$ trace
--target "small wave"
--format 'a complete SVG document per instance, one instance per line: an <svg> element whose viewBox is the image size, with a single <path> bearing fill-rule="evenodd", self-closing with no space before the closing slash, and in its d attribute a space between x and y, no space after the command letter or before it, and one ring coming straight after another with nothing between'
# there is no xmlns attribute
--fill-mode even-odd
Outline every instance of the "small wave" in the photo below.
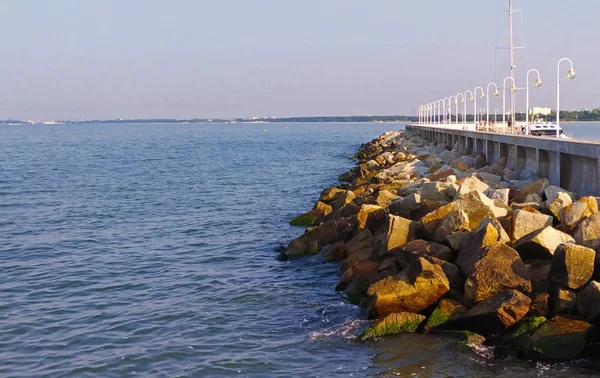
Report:
<svg viewBox="0 0 600 378"><path fill-rule="evenodd" d="M343 324L335 327L318 331L313 331L308 334L308 338L311 340L315 340L324 338L337 337L341 337L345 339L353 339L357 337L362 329L370 323L369 321L362 319L351 319Z"/></svg>

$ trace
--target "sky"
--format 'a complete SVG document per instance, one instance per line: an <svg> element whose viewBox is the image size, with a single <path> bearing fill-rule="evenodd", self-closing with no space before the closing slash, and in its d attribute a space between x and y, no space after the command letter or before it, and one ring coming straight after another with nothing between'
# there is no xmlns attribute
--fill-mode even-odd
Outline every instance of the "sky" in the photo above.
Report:
<svg viewBox="0 0 600 378"><path fill-rule="evenodd" d="M508 52L495 47L508 45L508 15L499 11L506 8L507 0L295 0L1 0L0 45L0 119L82 120L124 118L223 118L260 116L373 115L415 114L418 105L496 81L500 85L508 73ZM600 34L597 17L600 12L599 0L519 0L520 14L515 14L516 43L526 42L526 49L517 51L517 86L525 87L525 69L538 68L545 85L531 90L531 106L556 107L557 60L566 56L573 60L578 77L573 81L566 80L567 64L561 65L561 109L595 108L600 106L600 50L596 49ZM519 108L525 109L525 89L518 91ZM492 99L491 107L502 109L502 97Z"/></svg>

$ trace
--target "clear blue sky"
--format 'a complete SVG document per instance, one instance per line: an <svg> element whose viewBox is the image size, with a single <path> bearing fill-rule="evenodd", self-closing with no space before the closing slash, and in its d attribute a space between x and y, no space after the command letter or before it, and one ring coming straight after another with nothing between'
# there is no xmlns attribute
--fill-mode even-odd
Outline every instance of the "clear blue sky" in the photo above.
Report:
<svg viewBox="0 0 600 378"><path fill-rule="evenodd" d="M220 117L393 114L412 114L420 101L426 102L496 80L501 81L507 74L506 51L495 51L496 44L506 45L507 22L499 11L504 0L326 0L281 1L272 0L2 0L0 31L0 119L72 119L152 117ZM523 52L518 54L518 69L539 68L545 85L531 93L533 106L555 106L556 61L564 55L573 59L579 77L573 82L562 81L562 108L591 108L600 106L600 79L598 42L600 35L597 18L600 10L599 0L520 0L527 47L527 65ZM520 17L516 17L518 34L522 36ZM500 98L494 106L501 108Z"/></svg>

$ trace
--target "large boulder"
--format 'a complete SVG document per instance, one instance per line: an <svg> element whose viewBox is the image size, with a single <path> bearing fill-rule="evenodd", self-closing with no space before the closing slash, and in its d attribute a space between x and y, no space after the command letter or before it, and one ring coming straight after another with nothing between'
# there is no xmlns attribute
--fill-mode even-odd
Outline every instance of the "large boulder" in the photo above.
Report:
<svg viewBox="0 0 600 378"><path fill-rule="evenodd" d="M474 174L477 177L481 180L489 185L491 184L498 185L502 180L502 176L491 173L482 172L478 172Z"/></svg>
<svg viewBox="0 0 600 378"><path fill-rule="evenodd" d="M416 233L419 223L399 216L391 215L387 215L387 220L379 230L375 236L375 247L378 254L381 255L392 249L400 246L404 244L408 241L416 239Z"/></svg>
<svg viewBox="0 0 600 378"><path fill-rule="evenodd" d="M587 218L593 214L587 203L578 201L566 206L562 208L559 214L559 219L561 223L561 227L566 231L570 231L576 228L583 220Z"/></svg>
<svg viewBox="0 0 600 378"><path fill-rule="evenodd" d="M322 191L320 198L320 202L321 201L325 203L328 203L333 201L336 195L344 193L347 190L344 190L334 187L330 188L328 188Z"/></svg>
<svg viewBox="0 0 600 378"><path fill-rule="evenodd" d="M574 236L576 242L579 244L592 247L595 244L596 240L600 239L600 212L592 215L588 218L581 222Z"/></svg>
<svg viewBox="0 0 600 378"><path fill-rule="evenodd" d="M384 208L388 207L394 199L398 197L396 194L394 194L387 190L379 190L375 196L375 199L378 205Z"/></svg>
<svg viewBox="0 0 600 378"><path fill-rule="evenodd" d="M347 269L344 272L341 276L335 289L337 291L344 291L346 288L353 280L363 276L377 275L380 263L376 261L364 261L362 262L356 263L351 266Z"/></svg>
<svg viewBox="0 0 600 378"><path fill-rule="evenodd" d="M600 282L592 281L578 291L576 307L578 312L584 319L597 325L600 324Z"/></svg>
<svg viewBox="0 0 600 378"><path fill-rule="evenodd" d="M345 244L345 255L347 256L346 267L348 267L359 261L369 260L374 251L374 239L371 233L368 229L364 229L359 232L351 239ZM368 255L369 258L363 259L363 257Z"/></svg>
<svg viewBox="0 0 600 378"><path fill-rule="evenodd" d="M421 199L426 200L430 200L438 202L451 202L456 194L457 190L456 185L444 182L432 181L426 183L422 186Z"/></svg>
<svg viewBox="0 0 600 378"><path fill-rule="evenodd" d="M345 245L344 241L340 241L327 246L321 250L320 255L325 261L330 262L337 261L341 261L346 258Z"/></svg>
<svg viewBox="0 0 600 378"><path fill-rule="evenodd" d="M456 174L455 170L452 168L447 168L445 169L441 169L428 176L429 180L434 181L443 181L447 179L447 178L451 176L455 176Z"/></svg>
<svg viewBox="0 0 600 378"><path fill-rule="evenodd" d="M358 229L361 230L367 228L374 234L379 228L387 219L387 214L386 210L381 207L377 205L365 204L361 206L360 210L357 215Z"/></svg>
<svg viewBox="0 0 600 378"><path fill-rule="evenodd" d="M499 200L503 203L507 205L509 204L509 194L510 190L508 189L490 189L485 192L485 193L490 199L495 200Z"/></svg>
<svg viewBox="0 0 600 378"><path fill-rule="evenodd" d="M496 243L491 246L486 248L482 252L482 258L476 262L473 268L472 273L468 276L464 286L464 299L465 303L478 303L506 290L514 289L526 294L530 293L532 289L531 282L528 276L526 268L517 251L506 245L501 243Z"/></svg>
<svg viewBox="0 0 600 378"><path fill-rule="evenodd" d="M465 317L453 322L446 323L452 328L457 329L465 329L485 336L501 332L519 321L529 310L531 299L527 296L515 290L509 290L497 294L479 303L474 307L469 310Z"/></svg>
<svg viewBox="0 0 600 378"><path fill-rule="evenodd" d="M454 321L466 315L468 311L468 309L457 301L450 299L441 299L432 313L428 317L424 327L424 332L428 332L433 329L445 323L450 321Z"/></svg>
<svg viewBox="0 0 600 378"><path fill-rule="evenodd" d="M396 334L406 332L415 332L419 326L426 318L424 315L408 312L402 312L398 313L391 313L384 318L377 321L370 327L366 329L361 338L365 340L392 334Z"/></svg>
<svg viewBox="0 0 600 378"><path fill-rule="evenodd" d="M531 335L523 348L522 353L525 358L540 360L572 360L578 358L582 354L588 343L590 335L593 330L593 326L583 321L557 316L545 322Z"/></svg>
<svg viewBox="0 0 600 378"><path fill-rule="evenodd" d="M552 226L552 217L544 214L538 214L523 210L515 210L512 216L512 224L510 236L512 241L514 242L533 232L547 227Z"/></svg>
<svg viewBox="0 0 600 378"><path fill-rule="evenodd" d="M485 183L480 180L475 176L471 176L465 178L460 181L458 192L456 194L457 199L465 195L470 192L476 191L482 193L486 192L490 187Z"/></svg>
<svg viewBox="0 0 600 378"><path fill-rule="evenodd" d="M516 249L524 260L533 259L546 259L551 260L554 256L555 250L560 244L567 243L575 243L575 240L571 236L552 227L549 226L524 236L514 243L513 248Z"/></svg>
<svg viewBox="0 0 600 378"><path fill-rule="evenodd" d="M553 284L549 290L550 298L549 302L550 306L550 315L567 314L572 312L576 305L577 293L573 290L560 286L562 285Z"/></svg>
<svg viewBox="0 0 600 378"><path fill-rule="evenodd" d="M561 210L572 203L571 197L565 192L556 192L552 197L548 197L546 204L547 209L557 218L559 218Z"/></svg>
<svg viewBox="0 0 600 378"><path fill-rule="evenodd" d="M421 239L410 241L400 247L399 250L404 251L402 252L412 253L419 256L430 256L453 263L456 258L456 253L450 248L444 245L433 242L429 242Z"/></svg>
<svg viewBox="0 0 600 378"><path fill-rule="evenodd" d="M432 239L437 242L442 242L449 236L457 232L468 231L470 225L468 215L462 209L458 209L450 214L444 218L436 229Z"/></svg>
<svg viewBox="0 0 600 378"><path fill-rule="evenodd" d="M376 317L382 317L395 312L419 312L433 304L447 292L450 288L448 280L442 269L439 265L432 264L424 258L418 258L404 270L395 276L388 277L372 285L368 290L368 295L372 298L369 307L372 314Z"/></svg>
<svg viewBox="0 0 600 378"><path fill-rule="evenodd" d="M463 240L460 241L460 251L456 260L456 263L465 275L471 275L477 262L488 252L485 248L500 243L506 243L510 241L504 230L495 219L487 218L482 221L480 226L470 233L463 236Z"/></svg>
<svg viewBox="0 0 600 378"><path fill-rule="evenodd" d="M594 271L594 267L596 252L592 249L583 246L567 243L558 246L555 252L550 271L550 279L557 284L573 289L577 289L584 285L591 280Z"/></svg>

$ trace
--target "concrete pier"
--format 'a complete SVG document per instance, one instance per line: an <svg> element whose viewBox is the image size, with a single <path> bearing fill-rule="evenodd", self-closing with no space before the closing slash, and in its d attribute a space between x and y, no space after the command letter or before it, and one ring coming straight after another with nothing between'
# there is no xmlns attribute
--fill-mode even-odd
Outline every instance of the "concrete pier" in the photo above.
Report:
<svg viewBox="0 0 600 378"><path fill-rule="evenodd" d="M476 152L485 154L487 161L491 164L502 157L506 157L508 168L520 171L527 168L533 170L541 178L547 178L552 185L556 185L583 196L589 195L600 196L600 163L600 143L587 141L505 134L454 129L448 128L409 124L405 126L407 132L418 134L432 141L444 143L451 146L458 142L461 147L466 147L469 153Z"/></svg>

